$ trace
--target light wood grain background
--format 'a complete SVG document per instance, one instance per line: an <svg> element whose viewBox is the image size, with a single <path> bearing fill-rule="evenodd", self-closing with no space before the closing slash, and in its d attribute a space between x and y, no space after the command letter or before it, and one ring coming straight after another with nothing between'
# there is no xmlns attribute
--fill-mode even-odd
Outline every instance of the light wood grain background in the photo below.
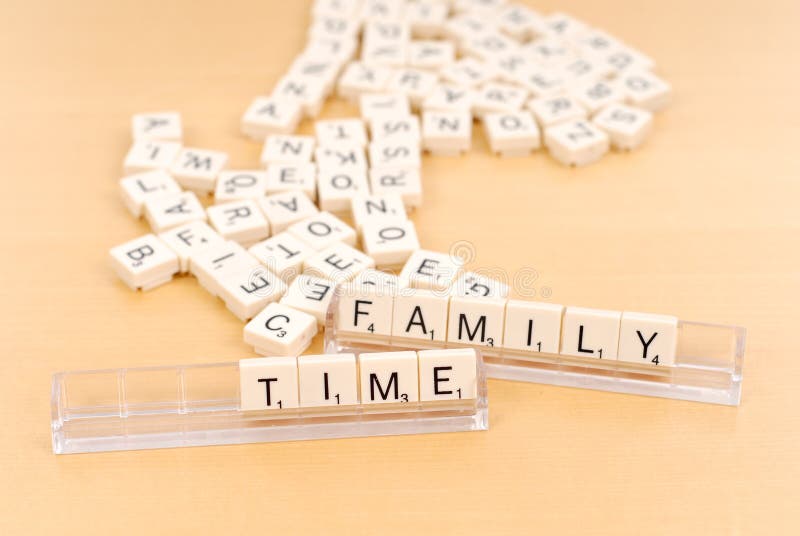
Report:
<svg viewBox="0 0 800 536"><path fill-rule="evenodd" d="M504 161L489 155L481 132L468 158L424 158L424 205L414 216L423 246L441 251L462 240L475 246L475 266L536 275L533 285L538 297L547 288L558 303L675 314L685 319L740 324L748 328L743 404L736 408L491 380L491 431L481 433L357 439L55 457L50 451L49 426L49 376L58 370L220 361L253 355L242 341L242 324L188 277L147 294L134 294L121 284L107 266L107 248L148 231L145 223L132 220L117 197L117 181L128 144L131 113L175 108L184 115L186 144L229 151L233 167L255 166L260 147L238 134L238 118L252 97L268 91L301 47L308 21L308 1L5 1L0 6L0 148L3 178L0 198L2 386L0 392L0 528L1 534L203 534L207 533L342 534L540 534L557 532L583 534L796 534L800 479L797 332L800 277L798 249L800 178L797 50L800 6L795 0L739 1L542 0L534 6L543 11L564 10L602 27L652 55L676 90L675 105L658 117L654 135L642 150L578 170L563 168L544 154ZM327 105L324 116L345 116L356 111L340 103Z"/></svg>

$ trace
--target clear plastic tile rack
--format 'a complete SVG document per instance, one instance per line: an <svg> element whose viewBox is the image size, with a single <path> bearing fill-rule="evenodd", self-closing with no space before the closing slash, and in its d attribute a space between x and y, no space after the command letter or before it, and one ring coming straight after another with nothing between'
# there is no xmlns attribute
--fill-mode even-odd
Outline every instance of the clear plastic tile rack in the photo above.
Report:
<svg viewBox="0 0 800 536"><path fill-rule="evenodd" d="M193 365L68 372L54 374L52 381L52 446L56 454L316 439L488 430L488 404L485 368L478 354L477 365L477 399L396 404L362 404L351 406L268 411L240 411L239 362Z"/></svg>
<svg viewBox="0 0 800 536"><path fill-rule="evenodd" d="M474 346L482 351L487 376L491 378L547 384L736 406L740 403L743 361L746 330L741 327L684 321L679 321L675 366L658 367L620 361L573 357L557 354L522 352L494 347ZM326 320L325 351L331 353L358 350L365 351L381 351L409 349L409 342L341 331L337 329L336 313L339 299L337 294L329 307ZM463 347L464 345L435 344L420 340L413 343L413 349Z"/></svg>

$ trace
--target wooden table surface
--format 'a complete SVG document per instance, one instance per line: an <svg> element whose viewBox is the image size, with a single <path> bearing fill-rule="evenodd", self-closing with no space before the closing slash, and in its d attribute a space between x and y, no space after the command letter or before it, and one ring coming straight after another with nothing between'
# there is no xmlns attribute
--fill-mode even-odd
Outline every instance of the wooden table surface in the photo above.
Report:
<svg viewBox="0 0 800 536"><path fill-rule="evenodd" d="M146 223L132 220L118 197L117 182L130 140L129 117L139 111L175 109L183 114L186 144L229 151L233 168L254 167L261 147L239 134L238 119L252 97L267 92L302 46L309 17L308 2L6 1L0 8L0 146L4 174L0 216L3 383L0 394L0 534L141 534L224 533L315 534L598 533L796 534L800 479L797 332L800 277L798 248L800 180L797 52L800 5L796 0L726 1L543 0L535 5L542 11L564 10L611 32L649 53L675 89L674 106L657 117L655 133L640 152L611 155L587 169L565 169L542 152L528 158L501 160L490 155L480 131L467 158L424 158L424 206L413 215L424 248L446 251L457 243L474 251L473 267L499 269L522 284L516 291L563 304L675 314L684 319L744 325L748 330L742 405L737 408L512 382L490 381L490 432L337 440L64 456L52 455L48 425L50 375L61 370L222 361L254 355L242 340L242 324L187 276L146 294L129 292L108 267L108 248L149 231ZM354 115L356 110L337 101L326 105L324 117Z"/></svg>

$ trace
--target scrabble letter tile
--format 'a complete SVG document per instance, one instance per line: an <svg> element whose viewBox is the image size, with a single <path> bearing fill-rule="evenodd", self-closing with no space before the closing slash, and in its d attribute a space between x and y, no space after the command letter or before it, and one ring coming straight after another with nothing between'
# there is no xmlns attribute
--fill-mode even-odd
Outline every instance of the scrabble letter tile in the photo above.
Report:
<svg viewBox="0 0 800 536"><path fill-rule="evenodd" d="M368 353L361 353L358 358L360 373L361 398L362 404L397 403L418 402L418 361L416 352L410 351L404 352Z"/></svg>
<svg viewBox="0 0 800 536"><path fill-rule="evenodd" d="M294 224L289 227L288 231L314 249L318 251L336 243L341 242L351 246L356 246L356 234L355 230L328 212L321 212L313 216Z"/></svg>
<svg viewBox="0 0 800 536"><path fill-rule="evenodd" d="M606 359L617 359L621 316L620 312L573 307L567 307L563 319L561 354L570 356Z"/></svg>
<svg viewBox="0 0 800 536"><path fill-rule="evenodd" d="M307 259L304 264L304 272L308 274L338 283L349 281L362 270L375 267L375 261L360 251L346 244L336 243L318 252Z"/></svg>
<svg viewBox="0 0 800 536"><path fill-rule="evenodd" d="M321 120L315 122L315 131L318 145L326 147L340 147L338 146L350 147L354 146L363 147L367 144L367 138L366 131L363 120L359 118L350 118L352 119Z"/></svg>
<svg viewBox="0 0 800 536"><path fill-rule="evenodd" d="M226 171L224 170L219 173L214 196L215 203L220 203L248 199L255 199L264 196L267 188L267 172L259 170L248 170Z"/></svg>
<svg viewBox="0 0 800 536"><path fill-rule="evenodd" d="M398 293L394 300L394 308L392 318L392 340L402 339L438 343L444 343L446 339L449 298L433 291L416 289L412 290L404 290Z"/></svg>
<svg viewBox="0 0 800 536"><path fill-rule="evenodd" d="M403 286L418 288L438 290L447 290L460 274L463 263L460 259L452 255L424 250L418 250L412 254L401 272L400 276Z"/></svg>
<svg viewBox="0 0 800 536"><path fill-rule="evenodd" d="M179 271L179 261L177 256L160 240L154 234L149 234L110 249L111 265L119 277L133 290L139 289L148 290L170 281L173 275Z"/></svg>
<svg viewBox="0 0 800 536"><path fill-rule="evenodd" d="M472 121L471 115L466 112L440 112L427 110L423 113L422 126L423 148L434 155L456 156L470 149L471 145Z"/></svg>
<svg viewBox="0 0 800 536"><path fill-rule="evenodd" d="M355 196L369 194L369 187L366 168L338 169L330 168L328 169L320 169L318 177L318 192L320 208L325 211L341 213L349 210Z"/></svg>
<svg viewBox="0 0 800 536"><path fill-rule="evenodd" d="M463 348L465 349L427 350L418 352L420 401L430 401L464 399L475 399L477 395L477 356L474 349Z"/></svg>
<svg viewBox="0 0 800 536"><path fill-rule="evenodd" d="M509 300L506 306L506 314L504 336L504 349L513 350L558 354L559 350L561 331L561 325L564 309L562 305L529 301Z"/></svg>
<svg viewBox="0 0 800 536"><path fill-rule="evenodd" d="M621 322L618 360L653 366L674 366L677 343L678 318L671 316L629 312L623 312Z"/></svg>
<svg viewBox="0 0 800 536"><path fill-rule="evenodd" d="M306 194L299 190L295 190L270 195L258 201L260 208L270 224L271 233L280 233L287 229L292 224L312 216L319 212L316 206Z"/></svg>
<svg viewBox="0 0 800 536"><path fill-rule="evenodd" d="M135 218L141 218L144 202L148 199L158 197L170 194L177 194L181 192L181 189L177 182L164 170L155 170L151 171L130 175L120 180L120 188L124 204Z"/></svg>
<svg viewBox="0 0 800 536"><path fill-rule="evenodd" d="M502 348L503 329L506 299L498 298L452 297L450 301L448 334L447 341L454 345L479 345L491 348Z"/></svg>
<svg viewBox="0 0 800 536"><path fill-rule="evenodd" d="M329 280L302 274L294 279L280 302L282 304L313 316L320 325L324 325L328 307L334 295L335 283Z"/></svg>
<svg viewBox="0 0 800 536"><path fill-rule="evenodd" d="M539 130L530 112L524 111L507 113L487 113L483 118L484 129L488 138L490 147L493 152L505 157L526 156L540 146L540 137Z"/></svg>
<svg viewBox="0 0 800 536"><path fill-rule="evenodd" d="M365 222L377 220L404 221L408 219L402 199L396 194L388 194L384 195L361 195L357 196L352 199L351 211L356 228L360 231Z"/></svg>
<svg viewBox="0 0 800 536"><path fill-rule="evenodd" d="M310 163L314 149L315 141L314 137L308 136L271 135L266 138L260 158L260 162L264 165L276 163Z"/></svg>
<svg viewBox="0 0 800 536"><path fill-rule="evenodd" d="M260 267L259 262L237 243L232 241L226 241L220 244L205 248L191 253L189 263L190 272L197 278L199 283L210 293L215 296L220 296L222 291L221 282L226 276L238 273L247 272Z"/></svg>
<svg viewBox="0 0 800 536"><path fill-rule="evenodd" d="M624 74L620 79L620 85L626 97L627 103L653 112L657 112L667 107L670 103L672 90L670 85L655 75L646 71L639 71Z"/></svg>
<svg viewBox="0 0 800 536"><path fill-rule="evenodd" d="M393 295L396 289L383 286L349 284L340 286L338 292L339 296L338 307L336 313L337 323L336 327L338 331L354 334L361 334L370 340L389 339L392 331Z"/></svg>
<svg viewBox="0 0 800 536"><path fill-rule="evenodd" d="M311 163L273 163L268 166L267 170L266 189L265 193L268 195L294 190L299 190L306 194L313 201L317 199L317 189L316 166Z"/></svg>
<svg viewBox="0 0 800 536"><path fill-rule="evenodd" d="M358 372L355 354L326 354L324 355L304 355L297 358L299 371L300 399L300 407L314 407L355 405L359 403L358 392Z"/></svg>
<svg viewBox="0 0 800 536"><path fill-rule="evenodd" d="M206 194L214 192L218 175L226 167L228 160L228 155L223 152L189 148L183 148L170 168L171 173L177 182L183 187L200 194Z"/></svg>
<svg viewBox="0 0 800 536"><path fill-rule="evenodd" d="M385 140L374 141L369 144L369 159L372 167L384 169L398 168L402 169L417 168L421 166L419 142L411 140Z"/></svg>
<svg viewBox="0 0 800 536"><path fill-rule="evenodd" d="M313 316L278 303L271 303L244 327L244 341L254 347L255 351L261 355L278 355L295 356L300 354L306 350L317 332L317 321Z"/></svg>
<svg viewBox="0 0 800 536"><path fill-rule="evenodd" d="M291 282L298 274L302 273L303 261L316 252L310 246L293 235L287 232L283 232L254 245L248 250L251 255L277 275L286 283Z"/></svg>
<svg viewBox="0 0 800 536"><path fill-rule="evenodd" d="M297 360L293 357L269 357L261 358L240 359L239 363L240 379L240 409L244 411L267 410L275 410L299 407L298 372Z"/></svg>
<svg viewBox="0 0 800 536"><path fill-rule="evenodd" d="M169 169L178 156L181 150L181 145L179 142L148 140L142 140L134 142L125 157L123 167L124 174L126 175L159 169Z"/></svg>
<svg viewBox="0 0 800 536"><path fill-rule="evenodd" d="M161 233L172 228L194 221L207 221L207 216L205 210L193 192L182 192L177 194L166 195L148 199L144 204L144 214L152 229L157 233Z"/></svg>
<svg viewBox="0 0 800 536"><path fill-rule="evenodd" d="M286 285L279 277L263 267L259 267L236 273L221 278L220 283L221 291L220 296L230 311L238 318L244 322L252 318L262 310L270 303L277 302L286 292Z"/></svg>
<svg viewBox="0 0 800 536"><path fill-rule="evenodd" d="M609 136L602 130L596 126L584 120L577 120L558 124L545 129L545 144L554 158L564 164L580 166L595 162L608 152L610 144Z"/></svg>
<svg viewBox="0 0 800 536"><path fill-rule="evenodd" d="M146 140L177 141L180 142L182 138L182 126L180 114L176 112L155 112L153 113L142 113L134 115L132 119L132 136L135 141Z"/></svg>
<svg viewBox="0 0 800 536"><path fill-rule="evenodd" d="M468 297L507 298L509 291L508 284L474 272L466 272L459 277L453 284L451 290L451 296Z"/></svg>
<svg viewBox="0 0 800 536"><path fill-rule="evenodd" d="M159 237L179 258L180 262L180 272L187 273L190 268L190 257L193 253L216 245L220 245L224 243L224 239L203 221L195 221L171 229L160 234Z"/></svg>
<svg viewBox="0 0 800 536"><path fill-rule="evenodd" d="M623 150L630 150L638 147L643 143L651 131L653 121L651 112L645 110L619 104L613 104L600 111L594 118L592 122L606 132L609 136L612 147Z"/></svg>
<svg viewBox="0 0 800 536"><path fill-rule="evenodd" d="M533 113L540 126L546 128L562 122L586 119L588 116L587 112L576 99L565 95L532 99L526 105Z"/></svg>
<svg viewBox="0 0 800 536"><path fill-rule="evenodd" d="M373 259L378 268L402 267L412 254L419 249L420 245L414 225L410 220L399 220L371 219L362 225L362 242L365 252Z"/></svg>
<svg viewBox="0 0 800 536"><path fill-rule="evenodd" d="M244 247L248 247L259 241L266 239L270 233L269 224L254 200L245 200L241 201L234 201L212 206L207 210L210 221L223 238L241 243Z"/></svg>
<svg viewBox="0 0 800 536"><path fill-rule="evenodd" d="M291 100L281 100L270 97L259 96L254 99L245 112L241 120L241 132L251 138L261 141L265 140L267 136L275 134L291 134L296 130L297 126L303 115L302 107L299 102Z"/></svg>
<svg viewBox="0 0 800 536"><path fill-rule="evenodd" d="M389 194L396 194L400 196L404 204L408 208L415 208L421 206L422 202L422 189L420 173L419 169L381 169L373 168L369 170L370 182L371 193L379 196Z"/></svg>

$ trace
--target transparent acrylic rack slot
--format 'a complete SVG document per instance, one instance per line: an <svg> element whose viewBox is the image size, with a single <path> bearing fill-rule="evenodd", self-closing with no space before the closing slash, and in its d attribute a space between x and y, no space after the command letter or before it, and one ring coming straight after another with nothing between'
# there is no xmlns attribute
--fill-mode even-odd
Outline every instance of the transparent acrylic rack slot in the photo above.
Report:
<svg viewBox="0 0 800 536"><path fill-rule="evenodd" d="M658 367L618 361L571 357L558 354L528 353L476 345L482 352L487 374L491 378L539 383L728 405L739 405L741 395L742 369L745 344L745 329L741 327L683 321L679 321L676 361L674 367ZM336 314L339 296L335 296L328 309L325 333L325 352L332 353L350 351L386 351L391 350L463 347L446 343L435 345L421 341L411 341L343 332L337 329Z"/></svg>
<svg viewBox="0 0 800 536"><path fill-rule="evenodd" d="M477 361L477 399L378 405L361 404L339 408L304 408L274 412L243 412L239 410L239 362L196 365L67 372L55 374L52 379L51 422L53 451L58 454L315 439L488 430L488 404L485 368L479 354Z"/></svg>

